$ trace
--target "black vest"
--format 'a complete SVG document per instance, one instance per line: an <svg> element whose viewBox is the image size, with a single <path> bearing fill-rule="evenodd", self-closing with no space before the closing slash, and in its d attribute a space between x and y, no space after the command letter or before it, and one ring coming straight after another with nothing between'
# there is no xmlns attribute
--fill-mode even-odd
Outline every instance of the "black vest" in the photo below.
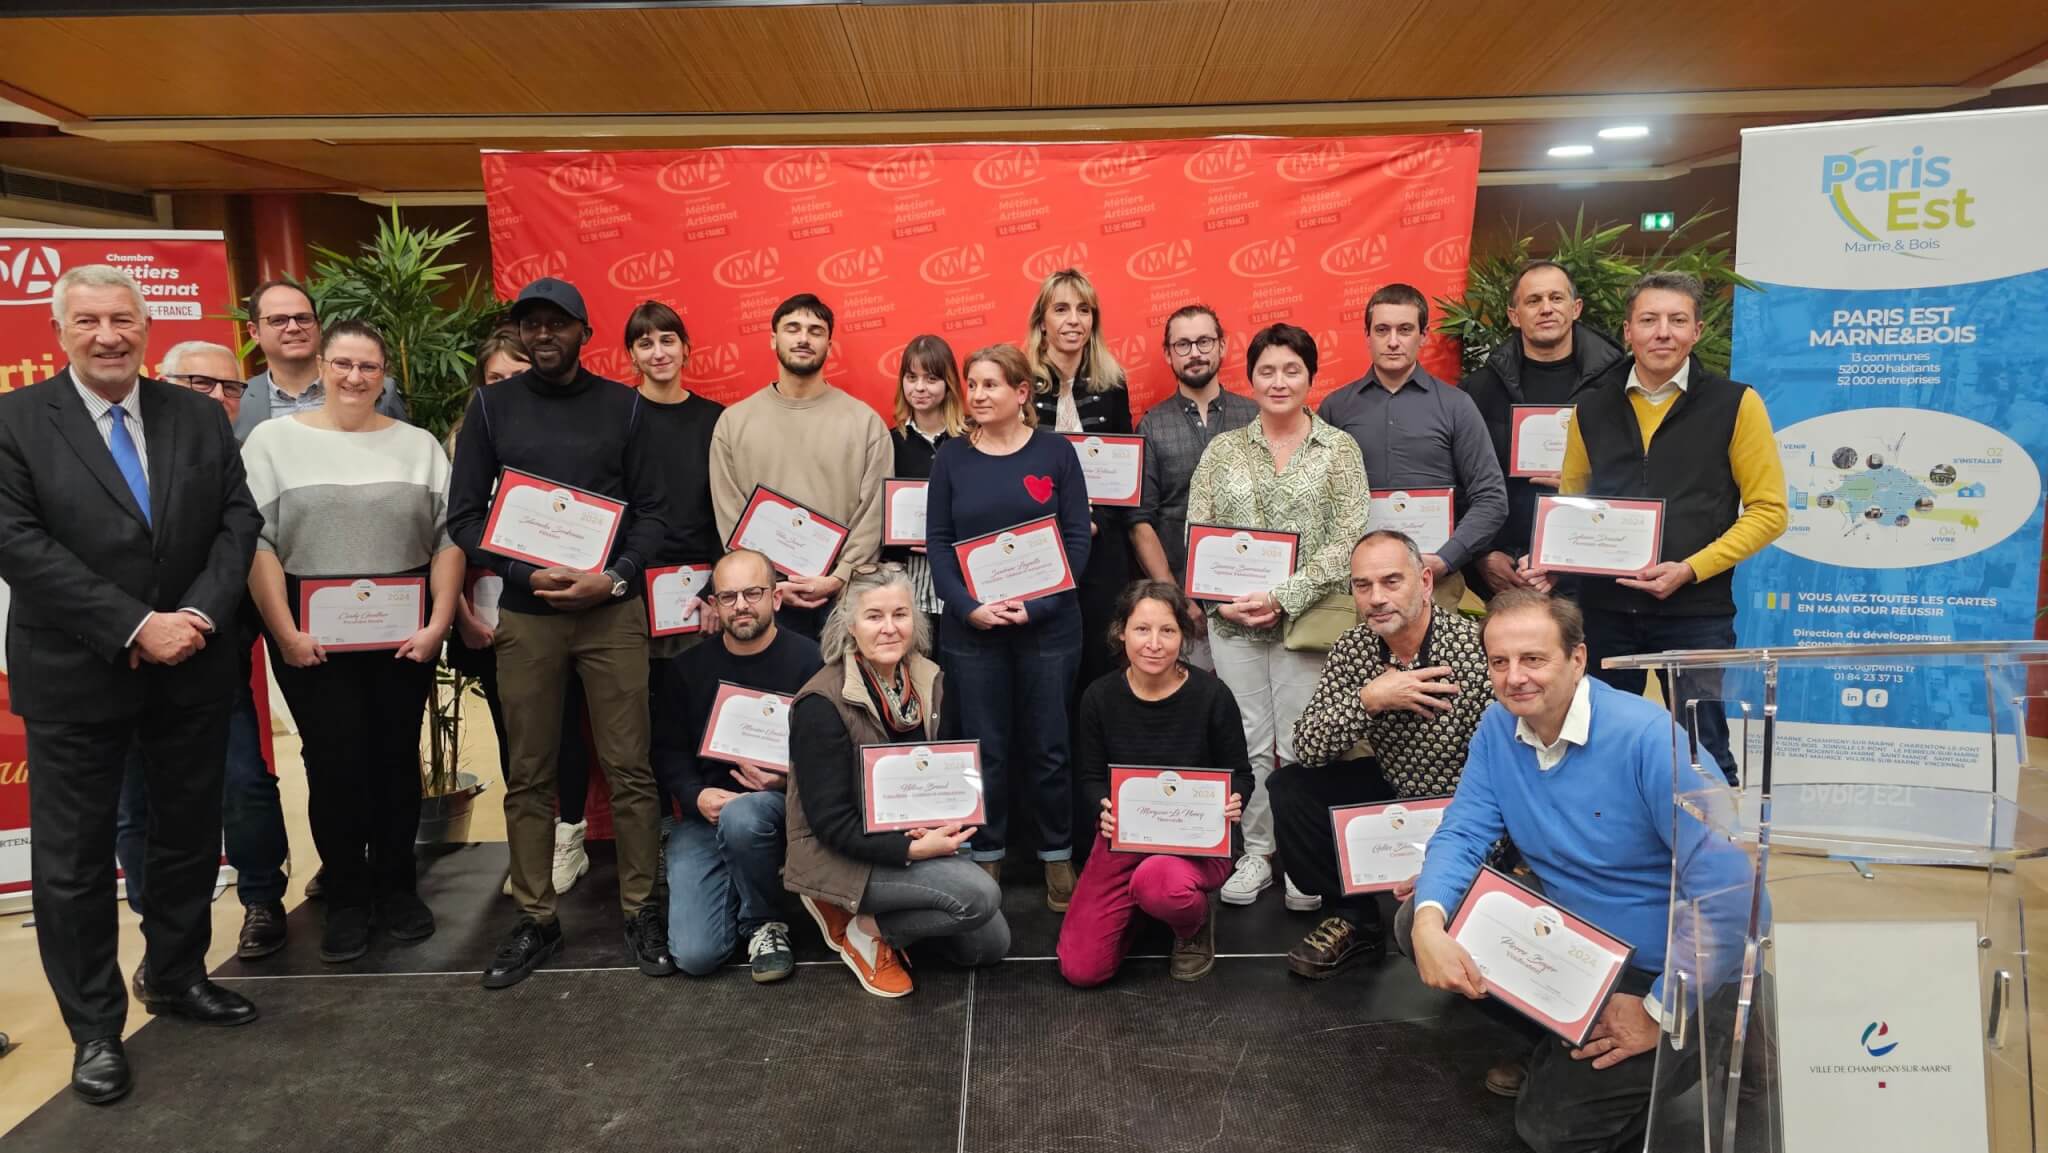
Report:
<svg viewBox="0 0 2048 1153"><path fill-rule="evenodd" d="M1690 365L1687 389L1666 403L1669 408L1644 452L1641 428L1626 390L1634 358L1623 358L1578 396L1575 417L1592 468L1587 495L1637 499L1662 499L1665 503L1660 561L1683 560L1714 541L1736 521L1740 512L1740 491L1727 454L1742 400L1750 386L1709 374L1695 358ZM1589 608L1673 616L1733 615L1732 570L1685 585L1663 601L1605 578L1585 578L1580 599Z"/></svg>

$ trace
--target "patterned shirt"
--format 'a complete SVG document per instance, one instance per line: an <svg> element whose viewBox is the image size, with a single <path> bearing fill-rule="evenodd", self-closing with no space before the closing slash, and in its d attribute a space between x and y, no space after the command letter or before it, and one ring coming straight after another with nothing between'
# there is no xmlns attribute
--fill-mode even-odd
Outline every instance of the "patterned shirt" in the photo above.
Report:
<svg viewBox="0 0 2048 1153"><path fill-rule="evenodd" d="M1183 581L1186 551L1186 513L1190 480L1207 446L1219 434L1244 427L1258 416L1258 405L1248 397L1220 388L1206 406L1206 423L1195 402L1179 391L1151 407L1136 428L1146 443L1141 503L1133 519L1150 525L1158 537L1176 582Z"/></svg>
<svg viewBox="0 0 2048 1153"><path fill-rule="evenodd" d="M1326 421L1312 416L1309 435L1292 454L1284 470L1275 473L1274 457L1259 420L1213 438L1190 480L1187 522L1296 533L1299 538L1295 573L1271 592L1288 617L1298 615L1349 580L1349 555L1363 531L1369 509L1365 469L1355 440ZM1282 626L1248 630L1226 620L1210 605L1211 627L1227 637L1276 640Z"/></svg>
<svg viewBox="0 0 2048 1153"><path fill-rule="evenodd" d="M1494 698L1478 624L1460 614L1432 606L1431 624L1416 659L1408 665L1393 661L1385 643L1362 623L1335 641L1312 697L1294 728L1294 748L1301 763L1317 767L1338 761L1362 739L1369 740L1385 778L1403 799L1453 794L1467 758L1468 746L1487 706ZM1452 682L1460 688L1449 711L1429 718L1403 708L1369 715L1361 698L1361 688L1390 668L1412 669L1448 665Z"/></svg>

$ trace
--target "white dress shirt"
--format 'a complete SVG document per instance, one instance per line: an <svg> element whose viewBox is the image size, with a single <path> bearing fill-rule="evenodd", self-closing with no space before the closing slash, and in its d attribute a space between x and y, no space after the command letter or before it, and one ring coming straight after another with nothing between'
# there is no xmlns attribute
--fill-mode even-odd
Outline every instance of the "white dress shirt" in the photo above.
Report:
<svg viewBox="0 0 2048 1153"><path fill-rule="evenodd" d="M119 403L123 409L143 475L148 477L148 451L142 413L141 392L138 381ZM103 441L111 453L114 417L111 411L117 402L108 400L87 387L73 374L73 383ZM196 608L187 606L179 610L198 619L209 634L215 630L214 622L207 614ZM126 643L126 647L132 647L150 616L156 615L152 612L137 622Z"/></svg>
<svg viewBox="0 0 2048 1153"><path fill-rule="evenodd" d="M1632 365L1624 390L1641 393L1652 405L1660 407L1674 397L1687 389L1689 382L1690 356L1681 365L1673 377L1663 385L1655 389L1651 389L1642 384L1637 374L1639 366Z"/></svg>
<svg viewBox="0 0 2048 1153"><path fill-rule="evenodd" d="M1548 773L1565 757L1571 745L1585 746L1590 728L1590 678L1582 676L1576 688L1556 740L1547 744L1543 743L1526 719L1518 719L1514 733L1516 740L1534 749L1539 770Z"/></svg>

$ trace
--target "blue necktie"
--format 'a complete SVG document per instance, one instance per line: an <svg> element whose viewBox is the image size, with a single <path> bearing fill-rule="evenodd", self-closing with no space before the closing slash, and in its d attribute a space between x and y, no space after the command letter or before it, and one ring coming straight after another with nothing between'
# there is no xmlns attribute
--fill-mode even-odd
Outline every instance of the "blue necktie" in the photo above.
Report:
<svg viewBox="0 0 2048 1153"><path fill-rule="evenodd" d="M109 445L113 459L136 500L146 524L152 524L148 484L136 445L127 425L127 415L121 405L115 404L109 410L113 419Z"/></svg>

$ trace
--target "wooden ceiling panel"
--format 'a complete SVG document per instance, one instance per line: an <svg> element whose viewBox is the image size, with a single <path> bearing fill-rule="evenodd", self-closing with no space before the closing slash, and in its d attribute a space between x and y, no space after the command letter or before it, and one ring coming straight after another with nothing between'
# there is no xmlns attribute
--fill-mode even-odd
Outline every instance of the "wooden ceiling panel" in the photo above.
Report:
<svg viewBox="0 0 2048 1153"><path fill-rule="evenodd" d="M838 10L828 7L723 8L717 9L677 8L644 10L633 14L644 20L665 58L688 76L709 110L723 112L821 112L862 111L869 107L859 67ZM615 71L635 70L632 45L614 44L609 69ZM655 82L673 82L681 76L652 68Z"/></svg>
<svg viewBox="0 0 2048 1153"><path fill-rule="evenodd" d="M872 103L876 110L928 110L1025 107L1031 105L1031 6L1022 3L963 6L895 6L846 8L840 14Z"/></svg>
<svg viewBox="0 0 2048 1153"><path fill-rule="evenodd" d="M1033 105L1039 107L1140 106L1194 103L1218 40L1217 30L1228 8L1227 0L1130 0L1118 3L1035 4L1032 41Z"/></svg>
<svg viewBox="0 0 2048 1153"><path fill-rule="evenodd" d="M352 187L384 191L439 191L479 189L481 166L478 145L472 142L327 142L310 140L221 142L210 147L255 160L298 170Z"/></svg>
<svg viewBox="0 0 2048 1153"><path fill-rule="evenodd" d="M33 138L0 138L0 165L103 184L150 191L237 190L313 191L338 187L341 182L200 145L177 142L101 142L69 137L37 137Z"/></svg>
<svg viewBox="0 0 2048 1153"><path fill-rule="evenodd" d="M1216 30L1216 42L1197 98L1204 103L1323 102L1349 99L1360 75L1372 73L1399 29L1423 9L1422 0L1388 0L1368 6L1355 0L1314 0L1281 8L1261 0L1233 0Z"/></svg>

